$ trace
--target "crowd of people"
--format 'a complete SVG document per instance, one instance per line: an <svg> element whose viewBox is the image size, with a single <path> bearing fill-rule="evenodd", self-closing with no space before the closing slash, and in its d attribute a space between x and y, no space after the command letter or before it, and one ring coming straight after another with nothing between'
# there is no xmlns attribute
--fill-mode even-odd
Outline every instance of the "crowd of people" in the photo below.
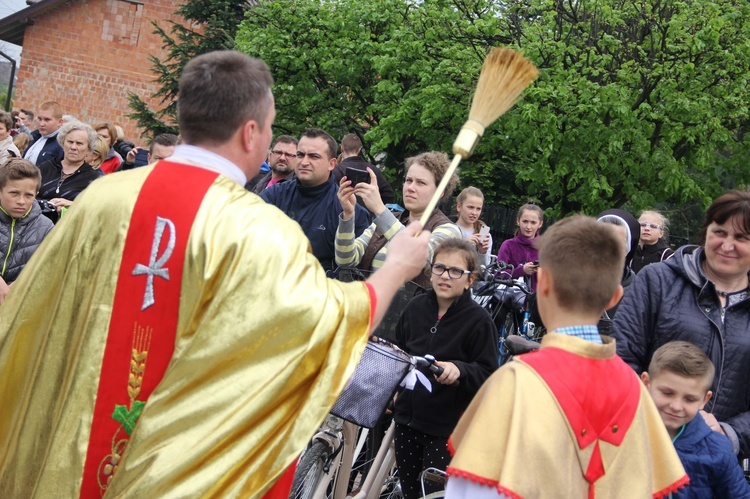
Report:
<svg viewBox="0 0 750 499"><path fill-rule="evenodd" d="M11 113L0 112L0 167L4 175L0 178L0 189L4 190L0 198L0 253L5 264L0 271L0 304L3 301L11 286L36 249L58 219L93 181L107 174L134 168L134 157L141 149L125 139L121 127L110 123L99 123L92 126L63 113L61 106L54 101L41 103L35 113L25 108ZM178 142L178 136L170 134L161 134L154 138L141 166L170 156ZM46 211L39 204L28 199L31 192L35 199L46 201Z"/></svg>
<svg viewBox="0 0 750 499"><path fill-rule="evenodd" d="M433 355L443 372L397 394L394 407L396 457L405 498L420 498L419 471L431 466L449 470L447 497L622 497L717 497L750 497L738 460L750 454L750 393L743 384L750 376L750 191L732 191L716 199L707 210L702 245L670 249L666 217L650 209L637 218L622 210L608 210L593 218L577 215L546 226L542 207L532 202L519 207L515 236L500 243L495 258L510 265L512 278L528 280L547 331L540 350L498 367L499 330L488 314L472 298L472 285L496 249L489 226L481 220L485 194L471 185L459 191L453 214L436 209L419 223L450 166L447 154L429 150L405 159L401 207L385 175L362 156L362 138L350 133L337 140L324 130L309 128L299 137L271 134L275 113L271 75L262 61L231 51L205 54L188 64L181 80L178 113L181 136L156 135L148 151L134 146L113 123L87 124L66 115L55 101L0 115L0 397L0 496L15 497L190 494L280 498L288 494L297 457L351 375L366 341L400 287L411 281L425 290L406 306L396 327L394 342L410 355ZM356 269L368 276L366 283L335 280L342 269ZM447 202L460 185L454 173L441 197Z"/></svg>

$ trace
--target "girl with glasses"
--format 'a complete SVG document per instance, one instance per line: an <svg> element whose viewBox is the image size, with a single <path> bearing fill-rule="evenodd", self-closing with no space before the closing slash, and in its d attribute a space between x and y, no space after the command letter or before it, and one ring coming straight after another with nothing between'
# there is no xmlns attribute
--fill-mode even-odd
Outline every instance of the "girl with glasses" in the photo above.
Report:
<svg viewBox="0 0 750 499"><path fill-rule="evenodd" d="M447 239L437 245L430 267L432 289L414 298L406 307L396 328L396 343L410 355L432 355L444 372L438 377L426 372L424 380L430 385L430 391L418 381L412 389L405 389L397 396L394 414L396 425L395 441L397 465L405 499L422 498L419 473L427 467L446 468L451 458L447 449L447 440L462 414L481 385L497 367L497 331L490 317L471 297L469 290L479 266L477 253L472 244L461 239Z"/></svg>
<svg viewBox="0 0 750 499"><path fill-rule="evenodd" d="M642 212L639 218L640 232L640 237L631 266L634 272L638 273L641 269L647 265L665 260L674 253L665 238L665 231L667 227L667 219L657 211L651 210Z"/></svg>

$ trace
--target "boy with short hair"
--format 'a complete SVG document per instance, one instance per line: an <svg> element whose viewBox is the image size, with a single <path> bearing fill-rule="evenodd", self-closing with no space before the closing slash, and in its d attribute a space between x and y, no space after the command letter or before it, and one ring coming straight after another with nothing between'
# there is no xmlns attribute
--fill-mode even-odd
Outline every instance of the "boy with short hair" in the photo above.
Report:
<svg viewBox="0 0 750 499"><path fill-rule="evenodd" d="M14 281L53 226L52 222L44 216L35 200L41 183L41 174L38 168L28 161L20 158L11 158L6 164L0 167L0 304L9 290L9 285Z"/></svg>
<svg viewBox="0 0 750 499"><path fill-rule="evenodd" d="M701 498L709 497L738 499L750 497L750 487L744 477L729 440L723 435L711 430L699 413L712 396L711 388L715 370L711 361L701 349L691 343L683 341L673 341L663 345L654 352L647 372L643 372L641 377L652 397L690 480L690 485L673 495L674 499Z"/></svg>
<svg viewBox="0 0 750 499"><path fill-rule="evenodd" d="M628 497L666 497L686 484L688 480L646 388L630 368L615 355L614 339L599 336L596 325L603 311L618 302L622 294L620 283L625 258L623 245L610 226L581 215L557 222L539 240L538 307L548 332L539 351L518 357L501 368L484 384L464 414L449 441L449 449L455 455L448 470L449 478L446 498L549 497L583 498Z"/></svg>

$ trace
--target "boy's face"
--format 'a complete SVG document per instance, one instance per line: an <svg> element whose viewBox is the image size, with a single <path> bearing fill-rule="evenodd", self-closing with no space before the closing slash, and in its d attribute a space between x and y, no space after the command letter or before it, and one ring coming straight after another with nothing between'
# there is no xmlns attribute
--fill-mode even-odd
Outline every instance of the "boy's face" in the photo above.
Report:
<svg viewBox="0 0 750 499"><path fill-rule="evenodd" d="M38 189L37 180L26 178L27 179L9 180L5 186L0 191L0 205L12 218L22 218L30 209L35 200Z"/></svg>
<svg viewBox="0 0 750 499"><path fill-rule="evenodd" d="M6 127L4 123L0 123L0 141L7 139L9 135L8 129Z"/></svg>
<svg viewBox="0 0 750 499"><path fill-rule="evenodd" d="M667 370L662 370L654 377L649 377L648 373L644 372L641 377L647 388L671 437L676 436L682 426L691 421L705 405L712 395L707 386L704 378L686 377Z"/></svg>
<svg viewBox="0 0 750 499"><path fill-rule="evenodd" d="M29 178L24 178L20 180L8 180L8 182L0 191L0 205L12 218L20 218L28 212L36 196L38 186L36 180Z"/></svg>

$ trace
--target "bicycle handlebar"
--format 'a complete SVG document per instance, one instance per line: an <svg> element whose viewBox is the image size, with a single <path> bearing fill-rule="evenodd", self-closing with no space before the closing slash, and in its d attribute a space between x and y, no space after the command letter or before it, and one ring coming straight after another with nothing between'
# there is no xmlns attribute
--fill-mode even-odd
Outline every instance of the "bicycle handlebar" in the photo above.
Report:
<svg viewBox="0 0 750 499"><path fill-rule="evenodd" d="M413 358L417 367L421 369L422 368L428 368L434 375L438 377L442 375L444 371L444 369L435 363L435 359L434 356L428 354L423 357L418 356L414 356Z"/></svg>

